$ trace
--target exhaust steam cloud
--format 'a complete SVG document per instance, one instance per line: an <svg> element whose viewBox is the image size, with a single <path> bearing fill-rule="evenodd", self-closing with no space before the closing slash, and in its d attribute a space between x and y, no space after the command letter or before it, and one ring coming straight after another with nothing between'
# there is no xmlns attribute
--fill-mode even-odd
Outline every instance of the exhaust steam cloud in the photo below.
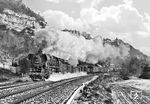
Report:
<svg viewBox="0 0 150 104"><path fill-rule="evenodd" d="M57 57L62 58L66 60L72 65L76 66L78 64L78 60L90 63L96 63L99 61L105 60L108 58L116 58L118 57L123 58L128 55L129 48L123 44L118 47L116 47L107 43L105 44L103 44L103 40L100 36L89 40L86 39L82 36L77 36L68 32L64 32L59 30L49 29L51 28L45 28L47 29L43 29L36 32L35 39L38 44L40 44L40 48L42 48L43 52L47 54L53 55Z"/></svg>

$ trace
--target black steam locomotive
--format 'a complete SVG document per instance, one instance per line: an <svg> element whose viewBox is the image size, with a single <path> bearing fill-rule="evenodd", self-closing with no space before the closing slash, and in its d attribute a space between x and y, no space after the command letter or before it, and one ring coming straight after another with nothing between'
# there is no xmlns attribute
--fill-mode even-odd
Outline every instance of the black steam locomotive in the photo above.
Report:
<svg viewBox="0 0 150 104"><path fill-rule="evenodd" d="M16 73L20 75L23 74L28 74L33 81L38 80L44 80L49 78L49 71L47 67L47 55L42 53L43 52L39 51L35 54L30 54L27 56L18 58L18 59L13 61L12 64L12 66L16 67Z"/></svg>
<svg viewBox="0 0 150 104"><path fill-rule="evenodd" d="M71 65L66 61L62 59L58 58L57 57L46 54L43 54L42 51L38 51L37 53L33 54L28 54L28 56L18 58L18 59L13 61L12 64L12 66L16 67L16 73L20 75L24 75L26 74L30 76L30 77L33 81L40 80L44 80L49 78L50 74L55 73L59 73L59 72L63 73L68 72L72 72L73 74L74 70L74 67Z"/></svg>
<svg viewBox="0 0 150 104"><path fill-rule="evenodd" d="M35 54L29 54L28 56L28 60L31 64L30 63L29 73L28 73L31 79L34 80L44 80L49 78L49 70L47 68L46 64L47 60L47 56L44 54L41 53L43 52L39 52Z"/></svg>

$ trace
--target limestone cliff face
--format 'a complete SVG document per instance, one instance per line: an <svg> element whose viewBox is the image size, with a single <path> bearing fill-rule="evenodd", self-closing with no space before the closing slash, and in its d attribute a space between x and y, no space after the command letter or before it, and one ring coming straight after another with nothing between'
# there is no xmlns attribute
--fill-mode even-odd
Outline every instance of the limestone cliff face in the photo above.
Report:
<svg viewBox="0 0 150 104"><path fill-rule="evenodd" d="M75 30L74 30L65 29L61 31L66 32L68 32L78 37L78 36L82 36L86 39L88 40L92 39L91 35L90 34L86 32L82 32Z"/></svg>
<svg viewBox="0 0 150 104"><path fill-rule="evenodd" d="M16 32L20 32L24 29L28 27L30 28L34 28L35 29L40 28L40 26L39 21L38 23L34 17L31 17L24 14L16 13L13 11L8 9L4 9L4 10L0 15L0 25L6 26L6 29L13 30L11 29L18 31Z"/></svg>
<svg viewBox="0 0 150 104"><path fill-rule="evenodd" d="M136 49L131 45L127 43L126 43L120 39L115 38L117 39L113 40L107 39L102 40L105 42L103 43L108 43L116 47L118 47L123 44L124 45L129 47L129 57L137 57L139 59L148 59L148 56L142 53L140 50Z"/></svg>
<svg viewBox="0 0 150 104"><path fill-rule="evenodd" d="M31 35L34 35L34 32L35 30L45 26L46 24L46 23L42 17L35 13L23 4L21 0L0 0L0 67L3 63L4 64L10 65L13 59L22 55L28 54L31 50L32 51L36 50L36 46L33 39L32 39Z"/></svg>
<svg viewBox="0 0 150 104"><path fill-rule="evenodd" d="M45 21L44 18L37 13L36 13L25 5L22 1L23 0L0 0L0 13L1 13L6 9L12 10L12 11L16 13L20 13L22 15L31 16L29 17L34 17L35 18L37 22L44 21Z"/></svg>

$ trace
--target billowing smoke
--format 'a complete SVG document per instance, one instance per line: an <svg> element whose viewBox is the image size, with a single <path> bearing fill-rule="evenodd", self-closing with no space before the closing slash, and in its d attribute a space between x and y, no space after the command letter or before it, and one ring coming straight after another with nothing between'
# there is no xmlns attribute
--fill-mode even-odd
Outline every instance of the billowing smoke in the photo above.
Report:
<svg viewBox="0 0 150 104"><path fill-rule="evenodd" d="M78 64L78 60L90 63L96 63L99 61L104 60L108 58L114 58L118 57L123 58L127 55L128 55L129 48L123 44L118 47L116 47L107 43L105 44L103 44L103 40L101 37L97 37L89 40L86 39L82 36L77 36L68 32L65 32L48 28L42 30L40 30L36 32L36 34L35 38L38 43L41 47L42 46L44 53L53 55L57 57L62 58L66 60L68 60L69 63L73 65L77 65Z"/></svg>

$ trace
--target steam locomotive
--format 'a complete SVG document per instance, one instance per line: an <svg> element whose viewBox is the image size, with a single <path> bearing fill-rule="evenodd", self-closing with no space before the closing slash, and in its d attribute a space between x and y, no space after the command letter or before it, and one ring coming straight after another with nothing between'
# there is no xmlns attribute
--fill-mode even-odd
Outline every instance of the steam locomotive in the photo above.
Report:
<svg viewBox="0 0 150 104"><path fill-rule="evenodd" d="M31 79L34 80L44 80L49 78L49 72L46 66L47 58L48 57L44 54L41 53L43 52L39 52L35 54L30 54L28 55L28 59L31 64L29 69L29 73L28 73Z"/></svg>
<svg viewBox="0 0 150 104"><path fill-rule="evenodd" d="M28 54L28 56L18 58L17 60L13 60L12 65L12 66L16 67L16 73L20 75L23 74L28 74L33 81L40 80L44 80L48 78L49 78L49 70L47 68L47 58L46 54L44 54L40 51L39 51L35 54Z"/></svg>
<svg viewBox="0 0 150 104"><path fill-rule="evenodd" d="M51 74L53 73L57 73L61 72L62 73L69 72L73 73L76 69L77 72L76 68L75 68L66 61L64 60L51 55L41 53L43 52L41 51L36 52L38 53L32 54L28 54L27 56L23 57L21 57L17 59L12 62L12 66L16 68L16 73L20 75L22 74L26 74L34 81L43 80L48 79Z"/></svg>

